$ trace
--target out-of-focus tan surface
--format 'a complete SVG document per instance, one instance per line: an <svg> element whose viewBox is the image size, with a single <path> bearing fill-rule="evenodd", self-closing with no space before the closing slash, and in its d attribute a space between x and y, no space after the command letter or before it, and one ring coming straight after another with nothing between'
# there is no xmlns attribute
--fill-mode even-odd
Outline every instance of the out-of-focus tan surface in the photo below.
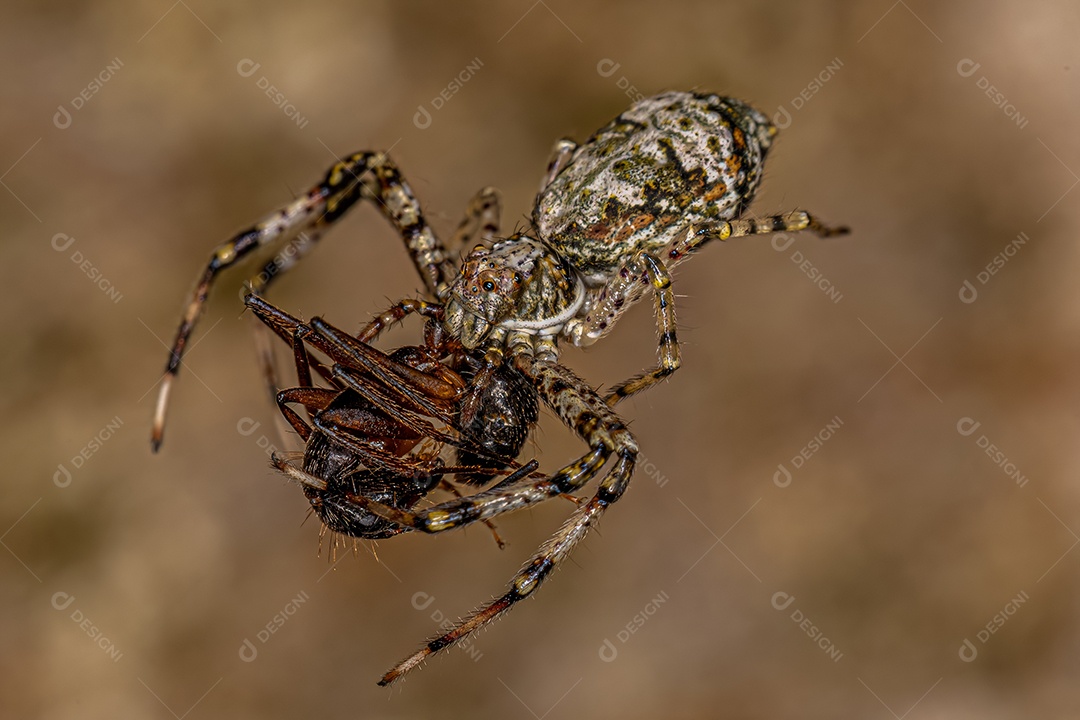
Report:
<svg viewBox="0 0 1080 720"><path fill-rule="evenodd" d="M0 715L37 718L503 717L1071 718L1080 704L1078 413L1080 106L1076 3L1043 3L1038 14L1019 3L679 3L406 3L163 3L19 4L0 10L0 56L6 69L0 140L4 313L3 388L5 481L0 507ZM337 154L389 147L441 233L452 230L472 193L488 183L503 190L505 229L526 216L554 139L584 138L640 94L697 87L745 98L785 124L753 211L762 215L801 207L854 229L846 238L745 239L708 248L675 274L684 367L663 385L620 408L642 444L642 462L630 490L543 591L477 638L470 653L452 649L390 691L374 681L447 618L456 618L494 594L571 509L559 500L498 520L509 547L500 553L484 529L394 539L330 561L300 492L271 470L261 444L274 439L274 415L260 387L236 272L217 287L178 383L163 451L152 457L148 441L153 399L185 295L213 245L315 183ZM362 207L271 293L282 307L352 327L420 285L397 239L376 211ZM564 350L563 361L591 382L611 384L655 362L655 324L646 301L590 351ZM548 414L527 450L552 471L582 453L582 445ZM415 341L418 323L395 338Z"/></svg>

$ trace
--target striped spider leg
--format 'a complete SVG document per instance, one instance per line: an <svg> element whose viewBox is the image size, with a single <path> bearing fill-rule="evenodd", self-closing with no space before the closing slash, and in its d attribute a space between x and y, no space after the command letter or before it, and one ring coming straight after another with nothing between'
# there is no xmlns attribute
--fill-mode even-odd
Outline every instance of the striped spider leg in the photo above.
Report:
<svg viewBox="0 0 1080 720"><path fill-rule="evenodd" d="M353 505L396 526L431 533L439 533L526 507L560 495L567 496L585 486L613 456L616 460L593 497L579 506L572 517L523 567L504 594L470 615L450 630L428 641L422 648L387 672L379 684L389 684L432 654L455 643L503 613L533 592L584 536L609 505L620 498L631 477L638 452L637 443L624 423L595 390L565 367L553 361L555 346L551 340L540 341L538 352L529 344L517 345L511 362L494 364L498 374L512 368L530 381L536 392L589 447L588 453L549 477L512 476L481 492L418 510L394 506L367 495L350 498ZM349 346L373 339L385 328L414 313L429 317L429 328L442 318L441 306L407 298L374 319L355 339L328 333L322 321L312 320L311 326L330 339ZM249 296L248 305L259 311L252 303L263 302ZM482 405L482 416L493 414ZM278 463L283 472L297 474Z"/></svg>
<svg viewBox="0 0 1080 720"><path fill-rule="evenodd" d="M213 285L220 273L253 256L272 250L278 253L247 284L253 294L263 294L275 279L296 265L315 244L326 230L361 200L370 200L398 231L430 297L439 298L456 272L454 261L427 222L417 199L392 160L382 152L358 152L335 163L321 181L297 199L215 247L206 266L197 277L171 348L155 407L152 431L152 448L156 451L161 445L172 384L179 370L193 330L203 311ZM475 237L490 241L498 225L499 199L495 189L485 188L472 200L466 217L452 238L451 247L458 246Z"/></svg>
<svg viewBox="0 0 1080 720"><path fill-rule="evenodd" d="M514 365L535 383L541 395L567 425L590 445L590 452L547 478L507 480L484 492L414 512L367 502L368 509L380 516L428 533L440 532L532 505L559 495L575 492L589 482L613 456L616 460L592 497L579 505L570 518L519 570L504 593L471 613L448 630L430 639L418 650L386 672L378 684L389 685L432 655L454 644L492 621L532 594L585 536L610 505L619 499L629 484L638 452L636 441L623 422L588 384L557 363L522 354L514 357Z"/></svg>

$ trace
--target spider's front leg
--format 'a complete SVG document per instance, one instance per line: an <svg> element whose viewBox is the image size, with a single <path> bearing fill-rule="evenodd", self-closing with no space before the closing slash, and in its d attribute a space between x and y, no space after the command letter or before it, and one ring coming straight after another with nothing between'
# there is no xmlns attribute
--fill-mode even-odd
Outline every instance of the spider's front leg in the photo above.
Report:
<svg viewBox="0 0 1080 720"><path fill-rule="evenodd" d="M593 389L567 369L551 361L519 355L514 358L515 367L533 382L539 392L565 423L589 444L591 452L549 477L536 481L507 479L485 492L414 513L371 503L365 503L365 509L394 522L427 532L438 532L531 505L561 494L575 491L587 483L613 455L616 459L594 496L578 508L567 522L524 565L512 581L506 593L470 614L445 633L431 639L418 651L396 665L378 683L388 685L435 653L457 642L493 620L533 593L585 535L607 508L621 497L632 476L638 452L637 442L622 421Z"/></svg>
<svg viewBox="0 0 1080 720"><path fill-rule="evenodd" d="M418 202L396 166L384 152L361 152L337 162L320 182L302 196L216 247L205 268L197 278L173 343L155 408L151 444L156 451L161 443L172 381L178 372L191 335L205 305L214 281L221 272L252 256L259 249L290 246L294 250L267 263L262 273L248 282L255 293L263 292L274 279L296 264L327 228L339 219L360 200L371 200L399 232L428 291L434 298L445 288L454 271L454 265L425 219Z"/></svg>

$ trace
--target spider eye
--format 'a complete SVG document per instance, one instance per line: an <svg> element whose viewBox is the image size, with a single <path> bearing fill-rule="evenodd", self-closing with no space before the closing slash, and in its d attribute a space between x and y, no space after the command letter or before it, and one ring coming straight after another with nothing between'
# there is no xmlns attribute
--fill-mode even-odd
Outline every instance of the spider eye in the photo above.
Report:
<svg viewBox="0 0 1080 720"><path fill-rule="evenodd" d="M485 291L490 292L495 289L495 285L493 281L489 280L484 282L482 287Z"/></svg>
<svg viewBox="0 0 1080 720"><path fill-rule="evenodd" d="M521 277L520 273L515 272L513 279L515 284L516 284L520 285L522 281L522 277Z"/></svg>

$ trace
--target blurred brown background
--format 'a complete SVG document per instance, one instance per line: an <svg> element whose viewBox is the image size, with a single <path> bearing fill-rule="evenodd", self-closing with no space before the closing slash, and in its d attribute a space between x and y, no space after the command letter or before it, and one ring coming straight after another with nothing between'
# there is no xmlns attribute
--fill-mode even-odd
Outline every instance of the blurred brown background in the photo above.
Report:
<svg viewBox="0 0 1080 720"><path fill-rule="evenodd" d="M839 2L585 4L554 0L480 4L302 2L269 10L260 2L8 3L0 13L0 54L8 71L0 119L0 199L6 236L3 377L5 488L0 505L0 714L11 718L465 717L1074 718L1077 706L1080 497L1077 488L1079 294L1076 281L1080 160L1076 3L1043 3L1037 14L1020 3ZM226 277L216 290L178 384L163 452L152 457L148 441L152 401L185 295L213 245L313 184L337 154L389 147L441 233L450 232L474 191L489 183L504 191L506 230L527 214L553 140L567 134L582 140L641 94L696 87L747 99L784 123L755 213L805 208L855 231L844 239L748 239L710 247L675 276L684 366L669 382L622 407L641 443L644 458L630 491L541 593L476 639L472 651L451 650L389 692L374 681L447 617L455 618L493 595L571 510L560 500L500 520L509 547L500 553L482 527L435 537L403 537L330 560L300 492L268 468L264 438L276 442L239 299L243 271ZM361 208L272 293L282 307L352 327L420 285L398 241L377 212ZM655 362L651 303L641 303L609 338L586 352L568 348L563 361L594 383L612 383ZM527 451L552 470L582 453L582 444L548 414ZM418 338L416 323L396 339Z"/></svg>

